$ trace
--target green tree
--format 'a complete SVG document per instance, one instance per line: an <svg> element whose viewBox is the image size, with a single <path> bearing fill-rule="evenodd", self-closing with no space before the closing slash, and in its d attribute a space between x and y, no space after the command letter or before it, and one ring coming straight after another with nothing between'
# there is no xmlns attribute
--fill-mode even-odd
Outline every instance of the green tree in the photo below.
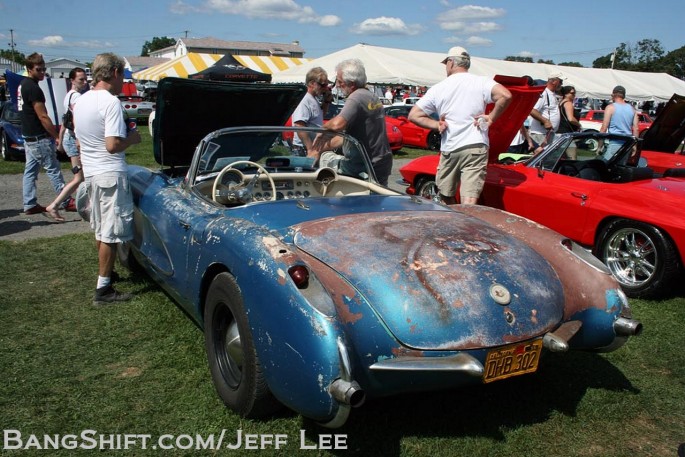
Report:
<svg viewBox="0 0 685 457"><path fill-rule="evenodd" d="M659 40L653 39L644 39L639 41L638 41L633 50L633 63L632 70L648 72L659 72L663 71L661 60L664 55L664 50Z"/></svg>
<svg viewBox="0 0 685 457"><path fill-rule="evenodd" d="M503 59L506 61L522 62L529 63L533 63L533 59L531 57L513 56L507 56Z"/></svg>
<svg viewBox="0 0 685 457"><path fill-rule="evenodd" d="M581 63L577 62L563 62L558 64L560 66L578 67L582 68L584 67Z"/></svg>
<svg viewBox="0 0 685 457"><path fill-rule="evenodd" d="M0 57L4 58L17 63L23 66L25 63L25 55L15 50L15 51L8 50L2 49L4 50L0 50Z"/></svg>
<svg viewBox="0 0 685 457"><path fill-rule="evenodd" d="M151 52L171 46L175 44L177 40L173 38L167 37L155 37L150 41L146 41L142 48L141 52L141 56L149 56Z"/></svg>
<svg viewBox="0 0 685 457"><path fill-rule="evenodd" d="M550 59L544 60L546 59L538 59L537 63L547 64L554 65L554 61Z"/></svg>
<svg viewBox="0 0 685 457"><path fill-rule="evenodd" d="M685 46L670 52L664 57L661 60L662 71L682 80L685 80Z"/></svg>

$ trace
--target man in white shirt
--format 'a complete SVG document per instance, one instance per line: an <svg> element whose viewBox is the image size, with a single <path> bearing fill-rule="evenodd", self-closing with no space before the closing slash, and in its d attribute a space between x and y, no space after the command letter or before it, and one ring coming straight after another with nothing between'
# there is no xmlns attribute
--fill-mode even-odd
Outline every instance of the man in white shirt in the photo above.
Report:
<svg viewBox="0 0 685 457"><path fill-rule="evenodd" d="M306 127L323 127L323 113L322 108L317 98L322 95L328 88L328 79L326 71L320 67L314 67L307 72L305 82L307 88L307 92L293 113L292 118L292 125ZM308 133L304 132L295 133L293 140L292 154L299 156L307 156L307 150L311 149L312 143L312 139Z"/></svg>
<svg viewBox="0 0 685 457"><path fill-rule="evenodd" d="M504 111L512 100L510 91L490 78L474 75L468 72L471 63L469 54L463 47L452 47L442 62L446 67L447 78L430 88L409 112L409 120L421 127L440 131L441 137L441 152L436 178L436 182L442 202L449 204L457 203L455 197L458 184L461 204L476 204L484 185L489 147L488 128ZM489 114L485 114L486 105L494 102L494 107ZM439 120L433 119L432 114L438 114Z"/></svg>
<svg viewBox="0 0 685 457"><path fill-rule="evenodd" d="M90 224L94 230L98 248L99 274L93 305L99 306L131 299L131 294L118 292L112 287L111 276L116 256L117 244L131 240L133 236L133 203L128 179L125 149L142 141L137 129L129 130L125 121L124 112L118 97L123 88L124 72L124 60L110 52L96 55L92 68L94 88L82 95L74 108L75 133L81 147L81 159L85 181L89 193L91 208Z"/></svg>
<svg viewBox="0 0 685 457"><path fill-rule="evenodd" d="M563 83L563 75L560 73L554 73L549 76L545 90L541 94L530 115L532 119L530 124L529 133L534 142L541 148L552 142L554 138L554 135L559 126L560 120L560 114L558 101L556 97L556 93Z"/></svg>

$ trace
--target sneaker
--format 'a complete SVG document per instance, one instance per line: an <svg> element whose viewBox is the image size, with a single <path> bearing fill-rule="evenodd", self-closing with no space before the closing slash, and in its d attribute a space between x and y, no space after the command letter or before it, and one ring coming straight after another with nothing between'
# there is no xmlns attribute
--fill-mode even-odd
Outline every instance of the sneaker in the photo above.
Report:
<svg viewBox="0 0 685 457"><path fill-rule="evenodd" d="M93 306L104 306L115 303L127 301L133 298L133 294L122 292L118 292L110 285L97 289L93 301Z"/></svg>
<svg viewBox="0 0 685 457"><path fill-rule="evenodd" d="M74 198L70 197L64 207L64 210L68 212L77 212L76 202Z"/></svg>
<svg viewBox="0 0 685 457"><path fill-rule="evenodd" d="M46 208L38 204L35 205L35 206L23 212L27 215L31 215L40 214L46 212Z"/></svg>

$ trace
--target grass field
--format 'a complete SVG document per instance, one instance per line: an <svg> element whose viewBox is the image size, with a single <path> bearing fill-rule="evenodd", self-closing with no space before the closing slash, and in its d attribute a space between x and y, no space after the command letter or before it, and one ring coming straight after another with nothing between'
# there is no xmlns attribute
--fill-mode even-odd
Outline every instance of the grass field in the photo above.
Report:
<svg viewBox="0 0 685 457"><path fill-rule="evenodd" d="M576 353L546 356L537 373L483 386L373 400L353 412L345 427L330 432L289 411L267 421L243 420L224 408L214 391L204 354L202 334L157 286L144 277L133 277L119 268L124 277L118 288L137 294L132 302L101 309L91 307L98 262L91 234L19 242L0 241L0 373L0 429L20 431L25 439L31 434L76 434L89 429L102 434L150 434L155 441L161 434L202 436L226 430L228 442L235 442L236 433L287 435L287 444L278 450L269 445L260 455L461 456L675 456L678 445L685 442L685 298L681 296L662 301L633 300L634 314L645 324L645 332L618 351L610 354ZM323 434L344 434L347 450L332 451L312 449ZM139 442L128 450L108 451L101 455L146 455ZM45 455L44 450L12 451L0 450L1 455ZM216 455L213 451L165 451L173 455ZM254 449L216 452L220 455L255 454ZM58 450L46 455L74 456L75 450ZM301 449L300 430L304 430L304 443L311 449Z"/></svg>

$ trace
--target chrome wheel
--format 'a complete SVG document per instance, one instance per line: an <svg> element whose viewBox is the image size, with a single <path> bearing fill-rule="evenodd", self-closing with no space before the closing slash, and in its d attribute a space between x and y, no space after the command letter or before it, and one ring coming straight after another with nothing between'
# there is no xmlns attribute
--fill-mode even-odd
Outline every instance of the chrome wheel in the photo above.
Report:
<svg viewBox="0 0 685 457"><path fill-rule="evenodd" d="M428 178L421 181L417 187L417 195L423 198L439 202L440 201L438 189L436 184L434 180Z"/></svg>
<svg viewBox="0 0 685 457"><path fill-rule="evenodd" d="M599 238L595 255L603 261L617 280L627 295L633 297L655 297L663 295L669 291L672 284L680 275L681 263L676 246L667 233L661 229L643 222L624 219L614 219L602 230Z"/></svg>
<svg viewBox="0 0 685 457"><path fill-rule="evenodd" d="M631 287L641 287L653 278L657 267L661 260L658 255L654 243L648 235L640 230L632 228L624 228L613 233L604 247L603 257L608 267L621 284Z"/></svg>

